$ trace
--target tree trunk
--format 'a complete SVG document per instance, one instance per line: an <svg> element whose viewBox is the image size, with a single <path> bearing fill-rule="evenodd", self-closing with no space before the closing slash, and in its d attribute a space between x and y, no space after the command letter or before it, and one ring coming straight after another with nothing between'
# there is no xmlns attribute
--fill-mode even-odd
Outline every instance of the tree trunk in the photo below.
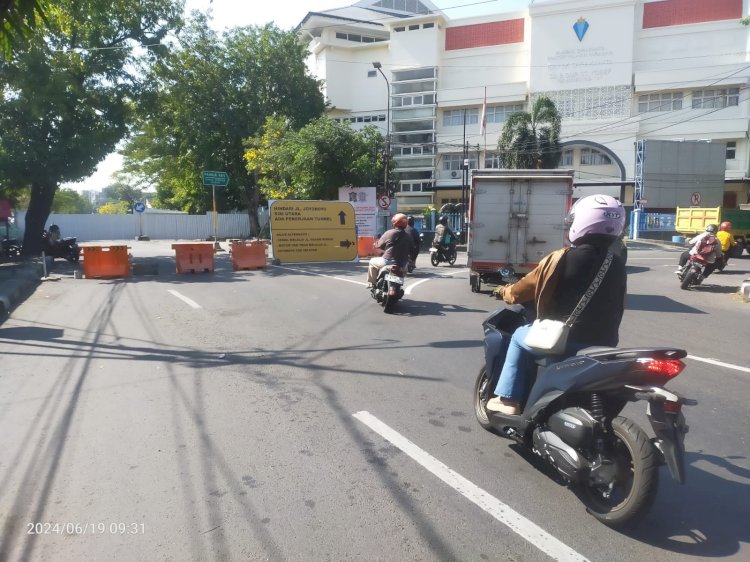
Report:
<svg viewBox="0 0 750 562"><path fill-rule="evenodd" d="M243 191L247 205L250 224L250 237L258 237L260 233L260 225L258 219L259 191L256 185L252 187L246 187Z"/></svg>
<svg viewBox="0 0 750 562"><path fill-rule="evenodd" d="M25 221L25 229L22 253L23 256L37 256L41 254L42 250L42 237L46 222L50 214L57 186L51 185L42 186L37 183L32 183L29 207L26 214Z"/></svg>

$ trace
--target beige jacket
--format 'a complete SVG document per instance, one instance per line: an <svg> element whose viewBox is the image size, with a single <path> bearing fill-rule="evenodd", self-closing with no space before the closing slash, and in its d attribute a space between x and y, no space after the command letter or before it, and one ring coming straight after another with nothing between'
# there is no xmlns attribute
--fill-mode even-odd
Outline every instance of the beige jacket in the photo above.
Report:
<svg viewBox="0 0 750 562"><path fill-rule="evenodd" d="M503 300L509 304L524 304L532 301L536 304L537 316L542 319L547 317L549 306L555 291L559 277L557 265L570 248L565 247L545 256L533 270L517 282L504 288L502 295Z"/></svg>

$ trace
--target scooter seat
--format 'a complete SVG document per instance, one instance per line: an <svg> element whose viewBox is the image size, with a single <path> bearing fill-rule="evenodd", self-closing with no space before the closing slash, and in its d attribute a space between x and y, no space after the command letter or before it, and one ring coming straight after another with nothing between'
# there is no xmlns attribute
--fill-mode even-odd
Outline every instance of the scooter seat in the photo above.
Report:
<svg viewBox="0 0 750 562"><path fill-rule="evenodd" d="M578 351L576 355L581 356L595 357L598 355L606 355L611 354L612 351L617 351L618 348L603 346L591 346Z"/></svg>

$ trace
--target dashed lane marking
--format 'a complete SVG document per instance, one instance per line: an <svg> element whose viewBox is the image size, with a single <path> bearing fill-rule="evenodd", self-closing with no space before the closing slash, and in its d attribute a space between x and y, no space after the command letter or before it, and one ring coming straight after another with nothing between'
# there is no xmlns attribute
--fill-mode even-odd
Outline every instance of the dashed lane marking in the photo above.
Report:
<svg viewBox="0 0 750 562"><path fill-rule="evenodd" d="M405 453L419 464L452 488L474 503L534 546L554 559L562 561L588 561L585 557L572 549L534 523L448 467L412 442L365 410L352 415L358 420Z"/></svg>
<svg viewBox="0 0 750 562"><path fill-rule="evenodd" d="M190 306L195 309L201 309L202 307L197 303L191 299L179 293L178 291L170 289L167 291Z"/></svg>

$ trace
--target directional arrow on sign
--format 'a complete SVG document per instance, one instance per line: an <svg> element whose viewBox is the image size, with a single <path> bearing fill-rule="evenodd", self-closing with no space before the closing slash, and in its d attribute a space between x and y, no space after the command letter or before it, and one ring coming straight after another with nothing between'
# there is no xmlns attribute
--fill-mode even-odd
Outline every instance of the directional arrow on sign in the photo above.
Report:
<svg viewBox="0 0 750 562"><path fill-rule="evenodd" d="M343 240L345 241L340 241L340 247L347 248L353 245L354 245L354 243L348 240Z"/></svg>
<svg viewBox="0 0 750 562"><path fill-rule="evenodd" d="M339 214L340 222L341 225L345 225L346 223L346 213L343 211L342 210Z"/></svg>

